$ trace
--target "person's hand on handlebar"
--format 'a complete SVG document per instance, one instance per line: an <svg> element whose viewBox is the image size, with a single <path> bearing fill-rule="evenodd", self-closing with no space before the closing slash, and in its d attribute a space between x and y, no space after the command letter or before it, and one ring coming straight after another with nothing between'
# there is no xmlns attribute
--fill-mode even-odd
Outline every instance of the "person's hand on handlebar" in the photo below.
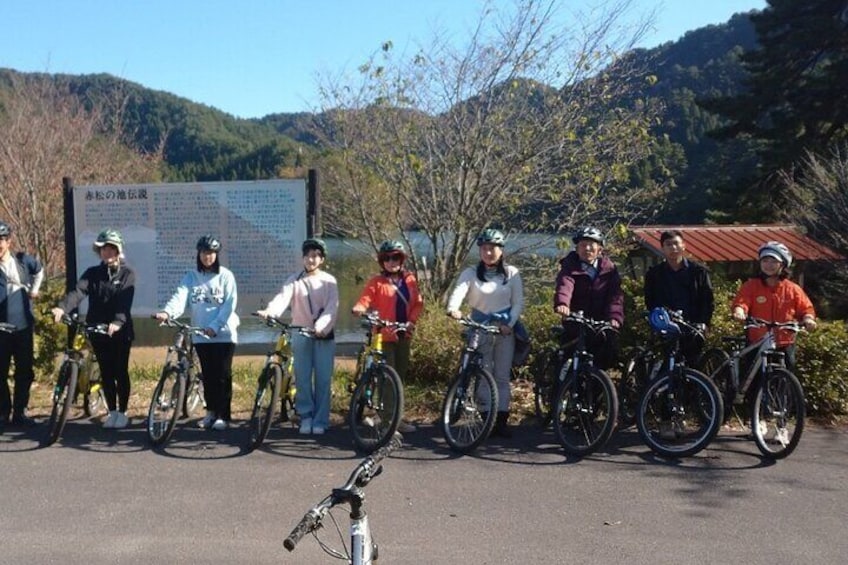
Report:
<svg viewBox="0 0 848 565"><path fill-rule="evenodd" d="M565 305L557 305L554 310L558 314L559 314L564 317L569 315L571 311L570 310L569 306Z"/></svg>
<svg viewBox="0 0 848 565"><path fill-rule="evenodd" d="M733 309L732 314L732 318L737 321L744 322L747 317L746 313L743 308L738 306Z"/></svg>
<svg viewBox="0 0 848 565"><path fill-rule="evenodd" d="M462 318L462 314L459 310L456 310L452 311L448 311L448 315L453 318L458 320Z"/></svg>

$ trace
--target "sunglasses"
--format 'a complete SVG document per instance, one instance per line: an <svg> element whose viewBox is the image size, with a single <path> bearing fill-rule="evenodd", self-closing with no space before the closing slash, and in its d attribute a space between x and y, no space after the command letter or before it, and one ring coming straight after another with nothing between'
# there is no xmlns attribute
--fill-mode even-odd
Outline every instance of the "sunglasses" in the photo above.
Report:
<svg viewBox="0 0 848 565"><path fill-rule="evenodd" d="M404 255L395 253L395 254L382 255L381 257L381 261L384 262L394 261L395 262L402 262L403 260L403 256Z"/></svg>

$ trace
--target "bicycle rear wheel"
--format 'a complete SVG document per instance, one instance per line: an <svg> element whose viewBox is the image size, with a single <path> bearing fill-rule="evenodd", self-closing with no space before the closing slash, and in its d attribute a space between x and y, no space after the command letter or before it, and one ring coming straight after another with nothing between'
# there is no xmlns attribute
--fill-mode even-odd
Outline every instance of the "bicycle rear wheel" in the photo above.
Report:
<svg viewBox="0 0 848 565"><path fill-rule="evenodd" d="M724 404L724 410L723 421L727 421L731 417L736 391L733 386L731 368L729 361L730 357L724 350L717 348L712 348L705 351L698 360L698 367L700 371L709 376L716 386L720 393Z"/></svg>
<svg viewBox="0 0 848 565"><path fill-rule="evenodd" d="M358 449L369 453L387 444L397 430L403 412L404 402L403 387L399 376L391 366L379 365L371 368L358 380L352 394L349 411L349 423L355 444Z"/></svg>
<svg viewBox="0 0 848 565"><path fill-rule="evenodd" d="M755 443L763 455L770 459L782 459L792 453L799 443L805 425L805 404L803 390L797 378L786 369L775 369L767 373L762 384L758 389L753 404L752 427Z"/></svg>
<svg viewBox="0 0 848 565"><path fill-rule="evenodd" d="M205 395L203 382L201 374L195 373L188 380L184 403L183 417L190 418L197 416L200 408L206 408Z"/></svg>
<svg viewBox="0 0 848 565"><path fill-rule="evenodd" d="M577 374L571 372L560 386L554 408L553 423L555 432L565 451L570 454L580 456L588 455L603 446L612 434L617 418L618 407L614 384L605 372L595 367L581 369Z"/></svg>
<svg viewBox="0 0 848 565"><path fill-rule="evenodd" d="M649 383L640 400L637 416L637 425L641 438L655 454L668 458L676 458L694 455L706 447L718 432L723 417L723 405L720 394L714 383L704 374L689 368L675 368L673 373L666 371Z"/></svg>
<svg viewBox="0 0 848 565"><path fill-rule="evenodd" d="M279 399L282 376L282 368L277 364L270 364L265 366L259 377L253 408L249 424L249 439L248 446L249 450L253 450L261 446L267 436L274 414L276 405Z"/></svg>
<svg viewBox="0 0 848 565"><path fill-rule="evenodd" d="M48 422L47 433L42 443L46 446L51 445L57 441L60 436L67 419L76 389L79 375L79 365L74 361L67 360L60 366L52 397L52 409Z"/></svg>
<svg viewBox="0 0 848 565"><path fill-rule="evenodd" d="M442 431L446 441L452 450L462 453L469 453L478 447L489 435L492 431L497 413L498 395L495 380L489 372L480 367L474 367L459 374L451 381L443 403L441 422Z"/></svg>
<svg viewBox="0 0 848 565"><path fill-rule="evenodd" d="M149 409L147 421L148 437L153 445L161 445L168 441L174 429L176 421L182 408L185 395L185 376L176 366L166 365L154 390Z"/></svg>
<svg viewBox="0 0 848 565"><path fill-rule="evenodd" d="M535 414L539 421L541 426L545 428L550 424L553 412L551 402L558 379L561 366L561 362L558 350L555 349L544 353L540 356L538 365L534 366L533 370L534 380L534 400Z"/></svg>
<svg viewBox="0 0 848 565"><path fill-rule="evenodd" d="M94 357L91 356L86 360L84 370L88 372L87 380L88 384L84 394L83 410L87 417L95 417L108 413L108 407L102 385L99 365Z"/></svg>
<svg viewBox="0 0 848 565"><path fill-rule="evenodd" d="M283 423L291 422L296 413L295 408L295 398L296 388L294 384L294 380L292 374L287 370L283 376L280 393L281 398L280 403L281 410L280 415L280 422Z"/></svg>
<svg viewBox="0 0 848 565"><path fill-rule="evenodd" d="M643 347L637 347L630 354L622 370L617 389L618 409L618 423L621 428L627 428L635 425L636 421L641 390L648 379L651 370L652 358L651 352Z"/></svg>

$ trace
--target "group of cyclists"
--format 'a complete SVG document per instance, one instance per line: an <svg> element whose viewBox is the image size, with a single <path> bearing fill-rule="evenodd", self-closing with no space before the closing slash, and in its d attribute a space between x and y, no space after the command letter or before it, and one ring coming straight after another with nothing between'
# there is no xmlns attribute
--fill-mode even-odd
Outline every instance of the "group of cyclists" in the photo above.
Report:
<svg viewBox="0 0 848 565"><path fill-rule="evenodd" d="M293 324L306 330L292 336L299 434L324 435L330 424L330 400L335 351L334 329L338 316L339 296L336 278L323 269L328 249L323 240L311 237L302 243L302 268L288 276L276 296L257 315L277 318L290 309ZM207 413L198 426L212 430L224 430L230 425L232 390L232 363L238 332L236 277L220 263L221 240L206 234L196 242L196 265L188 270L165 305L153 317L163 322L189 311L192 325L204 328L205 339L195 341L204 379ZM102 425L108 429L128 426L127 408L130 395L129 360L133 334L131 311L135 289L135 273L124 258L124 239L118 230L104 229L92 244L101 262L85 271L71 291L51 310L56 322L88 298L87 323L108 326L107 334L90 337L100 367L109 413ZM480 345L483 361L495 379L498 390L497 418L492 434L509 438L510 379L516 348L529 339L520 318L524 309L524 291L519 269L505 261L505 235L497 229L485 229L476 239L480 261L461 272L447 300L447 314L460 319L465 304L473 321L499 326L499 333L487 336ZM12 252L12 228L0 221L0 329L0 375L6 375L14 358L14 398L10 394L6 378L0 378L0 425L34 425L26 412L33 375L33 299L37 298L43 278L43 267L32 255ZM555 283L553 310L564 317L576 311L589 318L608 322L613 331L594 336L588 345L599 368L608 369L617 363L618 348L617 331L624 323L624 297L618 268L604 252L605 235L595 227L584 227L572 235L573 249L561 260ZM388 240L381 244L376 255L380 271L368 280L351 312L358 316L375 309L383 320L407 323L403 332L383 328L383 347L388 362L405 380L414 329L424 305L414 273L404 267L408 256L401 241ZM732 304L731 316L740 321L752 316L775 322L797 321L809 330L816 328L816 313L809 298L800 286L789 280L792 255L784 244L771 240L758 248L758 274L742 284ZM704 267L687 258L683 233L668 229L660 237L664 261L647 270L644 287L646 307L680 311L688 322L709 327L715 306L710 276ZM795 363L794 333L783 332L777 342L791 370ZM703 342L683 338L682 353L692 363L699 356ZM411 423L401 422L400 432L415 431ZM753 328L747 337L752 342L760 337ZM564 339L569 340L573 329L566 324Z"/></svg>

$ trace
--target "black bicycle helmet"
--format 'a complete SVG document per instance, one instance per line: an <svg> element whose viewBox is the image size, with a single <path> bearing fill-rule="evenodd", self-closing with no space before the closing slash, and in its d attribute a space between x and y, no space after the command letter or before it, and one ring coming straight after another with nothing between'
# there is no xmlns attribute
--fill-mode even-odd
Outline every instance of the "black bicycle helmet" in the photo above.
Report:
<svg viewBox="0 0 848 565"><path fill-rule="evenodd" d="M306 240L302 244L302 254L306 255L308 251L313 250L318 250L322 257L326 259L327 255L327 246L325 242L321 239L315 238L311 238Z"/></svg>
<svg viewBox="0 0 848 565"><path fill-rule="evenodd" d="M586 239L595 241L604 247L605 243L605 238L602 232L598 228L586 226L579 229L572 237L572 241L575 245L580 241Z"/></svg>
<svg viewBox="0 0 848 565"><path fill-rule="evenodd" d="M11 227L9 225L2 221L0 221L0 237L8 237L11 235L12 231Z"/></svg>
<svg viewBox="0 0 848 565"><path fill-rule="evenodd" d="M484 244L492 244L503 248L505 239L504 235L500 230L490 228L483 231L477 238L476 242L478 247Z"/></svg>
<svg viewBox="0 0 848 565"><path fill-rule="evenodd" d="M768 241L759 247L758 252L758 258L761 259L765 257L772 257L782 262L787 269L792 265L793 257L787 246L777 241Z"/></svg>
<svg viewBox="0 0 848 565"><path fill-rule="evenodd" d="M208 234L201 237L198 241L196 245L197 251L207 251L220 252L222 245L219 239L212 235Z"/></svg>

